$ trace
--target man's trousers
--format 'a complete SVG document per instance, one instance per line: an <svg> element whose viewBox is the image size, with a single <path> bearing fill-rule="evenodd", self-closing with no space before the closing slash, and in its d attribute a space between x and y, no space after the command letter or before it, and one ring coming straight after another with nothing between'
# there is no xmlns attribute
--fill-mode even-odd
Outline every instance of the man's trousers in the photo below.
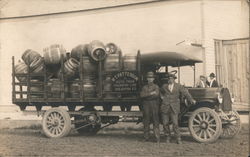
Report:
<svg viewBox="0 0 250 157"><path fill-rule="evenodd" d="M157 101L151 101L153 102L148 102L145 104L143 104L143 116L144 132L144 137L145 139L149 139L150 129L150 123L152 119L154 131L154 134L157 140L160 140L160 136L159 123L159 102Z"/></svg>

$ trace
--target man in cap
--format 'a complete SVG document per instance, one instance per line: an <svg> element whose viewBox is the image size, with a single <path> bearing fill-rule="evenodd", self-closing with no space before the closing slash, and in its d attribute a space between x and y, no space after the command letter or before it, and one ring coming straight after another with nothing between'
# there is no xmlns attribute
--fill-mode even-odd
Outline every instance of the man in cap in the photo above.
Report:
<svg viewBox="0 0 250 157"><path fill-rule="evenodd" d="M143 86L142 90L140 93L141 99L142 97L143 111L143 117L144 131L144 135L145 141L148 141L149 140L150 128L150 121L152 118L153 122L154 134L158 144L160 141L159 120L159 114L160 96L159 89L158 85L154 84L153 82L155 78L154 77L154 73L152 72L148 72L146 76L147 80L147 84Z"/></svg>
<svg viewBox="0 0 250 157"><path fill-rule="evenodd" d="M213 73L212 72L209 76L210 78L210 82L208 83L209 85L209 87L219 87L218 83L215 78L215 74Z"/></svg>
<svg viewBox="0 0 250 157"><path fill-rule="evenodd" d="M179 129L178 124L178 115L180 112L180 95L185 96L188 100L190 102L193 104L197 103L196 102L185 88L181 85L175 82L176 76L173 74L169 74L167 75L168 81L168 83L163 84L160 91L162 102L160 109L161 114L163 123L164 132L166 136L166 143L169 143L170 141L170 130L169 126L170 118L171 118L175 135L177 139L177 143L180 144L181 144L181 138Z"/></svg>
<svg viewBox="0 0 250 157"><path fill-rule="evenodd" d="M197 82L196 87L199 88L205 88L209 85L207 85L207 80L205 76L204 75L200 75L200 80Z"/></svg>

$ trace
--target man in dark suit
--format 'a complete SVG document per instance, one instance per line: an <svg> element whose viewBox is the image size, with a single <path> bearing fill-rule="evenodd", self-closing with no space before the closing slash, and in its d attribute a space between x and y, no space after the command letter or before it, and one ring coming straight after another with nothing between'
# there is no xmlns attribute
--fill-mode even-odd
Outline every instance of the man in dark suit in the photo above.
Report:
<svg viewBox="0 0 250 157"><path fill-rule="evenodd" d="M152 118L153 122L154 134L158 143L160 143L160 139L159 122L159 114L160 96L159 89L158 85L157 85L153 83L154 79L154 73L152 72L148 72L146 78L147 76L147 84L143 86L142 90L140 93L141 99L142 97L143 111L143 117L144 131L144 135L145 141L148 141L149 140L150 128L150 121Z"/></svg>
<svg viewBox="0 0 250 157"><path fill-rule="evenodd" d="M205 76L201 75L200 76L200 80L197 82L196 87L199 88L207 88L208 84L207 86L207 80Z"/></svg>
<svg viewBox="0 0 250 157"><path fill-rule="evenodd" d="M178 124L178 115L180 112L180 96L181 94L187 98L190 103L195 104L196 102L185 88L181 85L175 82L176 76L172 74L169 74L168 77L168 83L162 85L160 92L161 100L162 98L162 103L160 109L161 114L163 123L164 132L166 136L166 143L169 143L170 141L170 134L169 121L171 117L171 119L173 124L173 128L175 135L177 139L177 143L180 144L181 144L181 138L179 129Z"/></svg>
<svg viewBox="0 0 250 157"><path fill-rule="evenodd" d="M209 76L210 78L210 82L208 82L208 86L213 88L214 87L219 87L218 83L215 78L215 74L213 73L212 72Z"/></svg>

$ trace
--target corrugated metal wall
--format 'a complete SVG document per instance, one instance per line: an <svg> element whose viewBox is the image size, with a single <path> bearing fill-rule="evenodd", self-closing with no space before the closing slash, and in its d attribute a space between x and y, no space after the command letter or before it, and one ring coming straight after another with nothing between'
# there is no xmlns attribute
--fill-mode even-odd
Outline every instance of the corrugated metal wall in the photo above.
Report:
<svg viewBox="0 0 250 157"><path fill-rule="evenodd" d="M243 104L248 104L250 100L249 96L250 76L249 59L250 61L249 52L249 38L243 38L245 39L225 40L215 40L215 54L216 70L217 78L220 84L221 84L225 87L228 87L229 89L233 94L235 98L235 101L240 103Z"/></svg>

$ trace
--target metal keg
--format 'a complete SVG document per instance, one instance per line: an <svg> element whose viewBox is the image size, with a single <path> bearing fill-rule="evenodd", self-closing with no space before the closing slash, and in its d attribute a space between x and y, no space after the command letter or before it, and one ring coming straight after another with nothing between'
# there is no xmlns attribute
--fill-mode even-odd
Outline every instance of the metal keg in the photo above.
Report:
<svg viewBox="0 0 250 157"><path fill-rule="evenodd" d="M97 40L95 40L91 42L90 43L88 47L88 52L90 56L91 56L93 60L98 61L103 60L105 59L107 54L105 49L105 45L101 42Z"/></svg>
<svg viewBox="0 0 250 157"><path fill-rule="evenodd" d="M116 44L112 43L107 43L109 44L106 44L105 48L108 55L111 54L121 54L121 50Z"/></svg>

